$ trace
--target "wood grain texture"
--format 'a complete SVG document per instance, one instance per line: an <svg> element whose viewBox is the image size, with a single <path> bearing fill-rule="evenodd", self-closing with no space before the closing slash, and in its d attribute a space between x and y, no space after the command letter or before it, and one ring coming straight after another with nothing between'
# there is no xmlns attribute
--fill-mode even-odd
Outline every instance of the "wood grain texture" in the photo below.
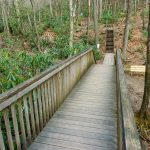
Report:
<svg viewBox="0 0 150 150"><path fill-rule="evenodd" d="M42 73L40 77L36 77L13 89L1 95L0 96L0 114L2 111L2 117L4 117L4 131L2 131L0 136L1 140L1 149L5 149L5 148L9 147L11 149L15 149L17 145L17 149L26 149L35 138L41 131L53 115L61 105L74 86L92 64L94 64L93 51L88 49L86 52L82 52L74 57L70 58L66 61L58 65L52 69L48 69L45 73ZM12 113L12 118L8 116ZM7 138L5 135L2 134L7 134ZM13 123L14 126L10 125ZM12 136L11 134L12 131ZM7 145L8 142L8 146Z"/></svg>
<svg viewBox="0 0 150 150"><path fill-rule="evenodd" d="M81 79L68 96L62 105L56 112L52 118L47 124L43 130L39 135L34 142L29 148L30 149L44 149L46 146L46 149L63 149L63 148L68 149L74 149L89 150L87 149L96 150L113 150L117 149L118 136L117 135L117 108L116 91L116 87L115 66L103 65L93 65L88 71ZM65 79L64 91L68 91L72 84L69 82L68 78L69 74L70 68L67 68L64 74L68 77ZM78 78L77 76L73 75L71 82L74 83L74 78ZM82 61L85 69L86 67L86 62ZM84 69L82 69L84 73Z"/></svg>
<svg viewBox="0 0 150 150"><path fill-rule="evenodd" d="M126 150L142 150L138 132L137 131L136 123L135 122L134 115L131 104L128 94L127 86L125 76L122 62L121 57L120 51L118 49L117 54L117 89L119 89L120 93L118 97L120 106L119 105L119 109L121 109L120 113L119 111L121 117L119 121L119 124L121 124L121 126L119 130L121 130L122 134L121 132L119 136L119 142L120 140L119 146L124 148L125 146Z"/></svg>

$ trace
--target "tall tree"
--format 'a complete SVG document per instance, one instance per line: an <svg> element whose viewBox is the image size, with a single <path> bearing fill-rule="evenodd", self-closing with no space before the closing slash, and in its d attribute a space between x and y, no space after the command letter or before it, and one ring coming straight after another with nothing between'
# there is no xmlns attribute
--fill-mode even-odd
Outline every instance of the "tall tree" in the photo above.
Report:
<svg viewBox="0 0 150 150"><path fill-rule="evenodd" d="M141 106L140 115L142 118L146 118L146 114L148 107L148 106L150 102L150 2L149 4L149 20L148 29L148 33L147 48L147 58L146 65L145 80L145 85L144 90L143 101Z"/></svg>
<svg viewBox="0 0 150 150"><path fill-rule="evenodd" d="M94 23L95 37L95 42L98 49L99 47L99 39L98 34L99 36L98 29L98 13L97 4L96 0L93 0L94 12Z"/></svg>
<svg viewBox="0 0 150 150"><path fill-rule="evenodd" d="M129 32L130 32L130 28L131 22L130 24L131 12L131 0L127 0L127 10L126 17L125 28L124 32L123 45L123 49L122 47L123 51L123 57L125 61L126 59L126 54L128 42Z"/></svg>
<svg viewBox="0 0 150 150"><path fill-rule="evenodd" d="M91 0L88 0L88 13L87 26L87 40L88 40L89 34L90 21L91 9ZM87 41L87 42L88 42L88 41Z"/></svg>
<svg viewBox="0 0 150 150"><path fill-rule="evenodd" d="M74 27L74 23L73 19L74 21L73 16L73 0L69 0L70 16L70 36L69 45L71 50L73 47L73 39Z"/></svg>

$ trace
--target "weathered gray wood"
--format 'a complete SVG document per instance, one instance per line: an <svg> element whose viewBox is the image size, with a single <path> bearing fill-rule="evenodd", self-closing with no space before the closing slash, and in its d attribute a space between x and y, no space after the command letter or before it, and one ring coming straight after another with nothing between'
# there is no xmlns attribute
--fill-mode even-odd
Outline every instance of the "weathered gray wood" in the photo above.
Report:
<svg viewBox="0 0 150 150"><path fill-rule="evenodd" d="M45 91L44 84L41 85L42 99L42 106L43 114L42 112L43 116L43 123L45 126L46 122L46 109L45 98L45 94L44 89Z"/></svg>
<svg viewBox="0 0 150 150"><path fill-rule="evenodd" d="M42 137L39 136L36 140L36 142L45 144L49 145L58 146L64 147L72 149L77 149L88 150L86 149L91 150L89 149L93 150L91 149L96 150L112 150L112 148L108 147L106 148L92 145L80 143L78 142L74 142L57 139L52 138Z"/></svg>
<svg viewBox="0 0 150 150"><path fill-rule="evenodd" d="M9 148L9 149L14 150L14 148L12 136L10 125L9 116L8 114L9 110L5 109L7 110L3 111L3 115L5 123L6 130L8 141L9 146L8 144Z"/></svg>
<svg viewBox="0 0 150 150"><path fill-rule="evenodd" d="M11 108L12 117L13 121L14 129L16 142L17 148L19 150L21 150L20 138L19 134L18 125L16 113L16 110L15 105L12 105Z"/></svg>
<svg viewBox="0 0 150 150"><path fill-rule="evenodd" d="M23 98L25 113L25 118L27 130L27 135L29 142L30 144L31 142L31 138L32 140L31 135L31 129L30 125L29 114L28 105L27 96L24 96Z"/></svg>
<svg viewBox="0 0 150 150"><path fill-rule="evenodd" d="M116 101L115 67L107 65L95 65L88 71L74 88L66 100L63 104L54 115L37 138L31 147L33 148L38 144L36 143L47 145L47 150L49 146L64 147L67 149L99 149L117 149L118 136L117 133L117 99ZM64 75L67 78L62 82L66 84L63 86L66 96L68 91L74 83L73 79L74 75L71 76L72 78L69 77L71 72L73 72L71 68L66 68ZM78 69L83 73L88 66L88 59L81 59L80 61L82 68ZM59 90L56 92L59 93ZM79 78L78 76L75 78Z"/></svg>
<svg viewBox="0 0 150 150"><path fill-rule="evenodd" d="M29 93L29 98L28 96L29 100L30 113L31 117L31 121L32 135L34 139L36 135L35 123L34 110L32 97L32 93Z"/></svg>
<svg viewBox="0 0 150 150"><path fill-rule="evenodd" d="M61 122L63 123L54 122L52 122L46 126L46 129L50 127L63 128L68 129L85 131L89 132L89 131L93 133L97 133L113 136L117 136L117 135L116 131L107 130L90 127L84 127L84 129L82 125L76 125L78 124L74 125L68 124Z"/></svg>
<svg viewBox="0 0 150 150"><path fill-rule="evenodd" d="M49 120L54 113L60 106L66 97L70 92L79 79L83 74L94 62L93 53L91 49L87 51L82 53L70 59L61 65L58 65L55 69L47 71L40 76L36 77L13 89L0 96L0 111L2 111L2 115L5 112L6 108L11 108L12 115L13 121L14 126L11 126L12 129L8 129L9 125L10 118L4 117L5 122L7 121L8 125L5 123L7 134L9 137L5 140L9 141L9 146L13 150L11 139L12 139L11 130L15 132L15 139L13 136L13 142L17 144L17 149L21 148L26 149L26 146L31 143L31 142L39 133ZM15 105L17 105L19 116L19 124L16 117ZM1 143L3 145L3 139ZM3 138L3 136L0 137ZM91 114L86 114L89 115Z"/></svg>
<svg viewBox="0 0 150 150"><path fill-rule="evenodd" d="M108 141L102 141L95 139L88 138L82 137L71 135L64 134L53 132L48 132L42 131L40 134L41 137L47 137L56 139L60 139L60 140L62 139L66 141L71 141L77 143L81 143L89 145L97 146L102 147L107 147L105 148L109 147L107 148L117 149L117 145L115 145L115 144Z"/></svg>
<svg viewBox="0 0 150 150"><path fill-rule="evenodd" d="M86 54L91 53L93 53L91 49L87 51L82 53L76 57L72 58L74 59L68 59L70 60L66 62L59 66L55 69L49 73L47 74L46 72L46 75L38 80L39 81L35 80L34 83L32 80L32 84L30 83L26 84L28 85L23 85L23 87L19 87L19 89L16 89L5 93L0 96L0 111L7 107L16 101L24 95L25 95L35 88L37 87L53 76L65 68L69 65L73 63L75 61L82 57L86 57ZM7 101L4 100L7 99Z"/></svg>
<svg viewBox="0 0 150 150"><path fill-rule="evenodd" d="M0 104L6 100L7 99L8 99L17 93L18 93L27 87L36 82L37 82L44 77L48 75L50 76L48 78L52 77L55 74L61 70L62 70L67 66L73 62L76 61L82 57L88 54L89 53L93 53L92 50L93 49L88 49L90 50L87 50L76 55L75 56L68 59L61 63L56 65L52 68L50 68L45 71L41 74L37 76L32 78L21 84L12 89L11 89L8 91L2 94L0 94ZM34 87L33 88L33 89L39 85L40 85L40 83ZM47 80L46 78L43 82ZM24 96L26 94L25 92ZM20 97L21 96L17 97L20 98ZM9 103L11 103L10 101Z"/></svg>
<svg viewBox="0 0 150 150"><path fill-rule="evenodd" d="M121 113L121 117L122 117L119 123L120 124L122 125L123 131L122 135L119 135L123 137L119 137L122 143L119 143L119 146L125 148L127 149L125 150L141 150L141 144L139 138L138 131L137 133L137 128L135 122L134 116L130 101L128 95L127 87L124 73L123 64L122 64L120 51L118 49L117 54L117 79L118 87L120 91L120 98L119 96L120 103L120 107L122 111ZM120 130L122 130L121 128Z"/></svg>
<svg viewBox="0 0 150 150"><path fill-rule="evenodd" d="M48 111L50 119L52 116L52 111L53 113L52 108L51 95L50 82L50 80L47 81L47 85L48 99Z"/></svg>
<svg viewBox="0 0 150 150"><path fill-rule="evenodd" d="M5 147L3 137L1 127L1 122L0 124L0 148L1 150L5 150Z"/></svg>
<svg viewBox="0 0 150 150"><path fill-rule="evenodd" d="M33 94L33 102L34 106L35 120L35 124L37 132L35 133L39 133L40 132L39 123L39 114L38 103L38 99L37 101L38 97L37 91L38 90L34 89Z"/></svg>
<svg viewBox="0 0 150 150"><path fill-rule="evenodd" d="M34 142L33 145L32 144L30 148L29 146L29 150L72 150L70 148L62 147L50 145L42 144L43 143L38 143Z"/></svg>
<svg viewBox="0 0 150 150"><path fill-rule="evenodd" d="M39 121L40 125L40 128L42 131L43 127L43 117L42 104L42 95L40 86L37 88L38 92L38 98L39 112L39 119L40 123Z"/></svg>
<svg viewBox="0 0 150 150"><path fill-rule="evenodd" d="M26 137L25 126L23 115L23 111L22 107L21 100L19 100L18 105L19 118L21 131L22 135L23 148L26 149L27 145Z"/></svg>
<svg viewBox="0 0 150 150"><path fill-rule="evenodd" d="M48 105L49 107L48 100L48 94L47 87L47 83L45 81L44 86L44 97L45 101L46 115L46 122L48 122L49 118L49 113L48 110L49 112L48 108L49 109Z"/></svg>

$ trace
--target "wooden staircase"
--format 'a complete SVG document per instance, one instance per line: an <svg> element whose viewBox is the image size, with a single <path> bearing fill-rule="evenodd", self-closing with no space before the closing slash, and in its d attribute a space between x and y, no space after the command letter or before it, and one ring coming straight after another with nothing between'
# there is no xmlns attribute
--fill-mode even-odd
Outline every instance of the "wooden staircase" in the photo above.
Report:
<svg viewBox="0 0 150 150"><path fill-rule="evenodd" d="M106 30L106 53L113 53L114 51L114 30L110 29L108 30Z"/></svg>

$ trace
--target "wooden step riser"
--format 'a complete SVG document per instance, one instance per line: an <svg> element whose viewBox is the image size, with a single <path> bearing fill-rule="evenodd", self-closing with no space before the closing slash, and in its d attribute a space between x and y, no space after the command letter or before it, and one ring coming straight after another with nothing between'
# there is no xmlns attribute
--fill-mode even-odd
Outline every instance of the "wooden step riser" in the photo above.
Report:
<svg viewBox="0 0 150 150"><path fill-rule="evenodd" d="M106 52L109 53L113 53L114 51L114 31L112 30L107 30L106 33Z"/></svg>

